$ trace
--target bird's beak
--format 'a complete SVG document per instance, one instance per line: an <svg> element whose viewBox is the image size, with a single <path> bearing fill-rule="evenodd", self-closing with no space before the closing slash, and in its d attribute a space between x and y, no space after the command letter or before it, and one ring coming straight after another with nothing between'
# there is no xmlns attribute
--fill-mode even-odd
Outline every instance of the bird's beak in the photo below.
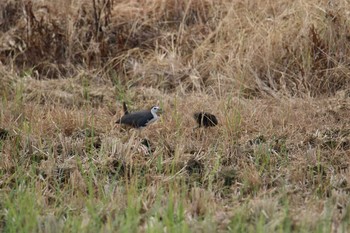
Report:
<svg viewBox="0 0 350 233"><path fill-rule="evenodd" d="M158 109L157 113L161 114L164 113L163 109Z"/></svg>

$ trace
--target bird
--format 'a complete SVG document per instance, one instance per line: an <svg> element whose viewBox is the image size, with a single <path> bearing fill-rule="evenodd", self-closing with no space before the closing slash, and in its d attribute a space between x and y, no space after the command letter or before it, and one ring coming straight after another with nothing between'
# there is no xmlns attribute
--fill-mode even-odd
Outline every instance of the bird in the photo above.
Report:
<svg viewBox="0 0 350 233"><path fill-rule="evenodd" d="M126 109L126 105L124 105L124 114L120 119L115 122L118 124L123 124L128 125L135 128L143 128L156 121L160 118L157 114L162 112L161 108L157 106L153 106L150 110L143 110L129 113Z"/></svg>
<svg viewBox="0 0 350 233"><path fill-rule="evenodd" d="M197 112L196 114L195 112L193 116L194 118L198 124L198 127L213 127L217 125L218 124L218 120L217 120L216 116L210 113L204 112Z"/></svg>

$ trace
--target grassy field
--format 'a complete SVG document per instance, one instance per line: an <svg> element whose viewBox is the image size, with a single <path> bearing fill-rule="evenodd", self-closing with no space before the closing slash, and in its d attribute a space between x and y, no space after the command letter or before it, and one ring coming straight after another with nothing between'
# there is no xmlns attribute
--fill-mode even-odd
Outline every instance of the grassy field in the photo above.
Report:
<svg viewBox="0 0 350 233"><path fill-rule="evenodd" d="M312 232L350 232L350 10L350 3L345 0L332 1L212 0L78 0L38 1L4 0L0 5L0 232ZM116 125L115 121L123 114L122 101L133 111L159 105L164 111L159 121L140 131ZM197 129L193 114L199 111L214 113L220 122L216 127ZM146 138L151 146L145 145Z"/></svg>

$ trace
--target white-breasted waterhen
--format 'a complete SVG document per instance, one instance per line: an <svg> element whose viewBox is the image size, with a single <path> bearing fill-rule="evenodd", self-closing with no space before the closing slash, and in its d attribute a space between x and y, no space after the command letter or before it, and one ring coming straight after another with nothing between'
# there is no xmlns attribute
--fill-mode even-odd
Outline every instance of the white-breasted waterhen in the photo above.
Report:
<svg viewBox="0 0 350 233"><path fill-rule="evenodd" d="M217 125L218 123L218 121L215 115L205 112L198 112L193 114L194 118L198 124L198 127L212 127Z"/></svg>
<svg viewBox="0 0 350 233"><path fill-rule="evenodd" d="M133 112L129 113L126 109L126 105L124 103L124 112L125 114L120 119L115 122L118 124L123 124L128 125L135 128L143 128L159 119L159 116L156 114L162 112L160 108L158 106L154 106L149 110L145 110Z"/></svg>

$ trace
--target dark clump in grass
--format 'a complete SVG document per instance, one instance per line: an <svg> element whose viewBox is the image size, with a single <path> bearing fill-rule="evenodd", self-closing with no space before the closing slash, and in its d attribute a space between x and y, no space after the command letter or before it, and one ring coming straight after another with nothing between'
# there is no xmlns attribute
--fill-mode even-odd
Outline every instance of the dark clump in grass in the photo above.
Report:
<svg viewBox="0 0 350 233"><path fill-rule="evenodd" d="M151 143L149 139L144 138L143 140L142 138L141 144L147 147L147 149L151 149Z"/></svg>
<svg viewBox="0 0 350 233"><path fill-rule="evenodd" d="M6 140L4 139L8 138L9 134L8 130L1 128L0 129L0 140Z"/></svg>
<svg viewBox="0 0 350 233"><path fill-rule="evenodd" d="M190 175L194 173L201 174L203 172L204 166L202 162L194 158L192 158L188 160L186 165L186 169L187 171Z"/></svg>
<svg viewBox="0 0 350 233"><path fill-rule="evenodd" d="M266 139L264 135L260 135L255 138L248 141L250 145L258 145L266 142Z"/></svg>
<svg viewBox="0 0 350 233"><path fill-rule="evenodd" d="M213 127L217 125L218 124L218 120L217 120L216 116L210 113L204 112L198 112L193 115L198 125L198 127Z"/></svg>
<svg viewBox="0 0 350 233"><path fill-rule="evenodd" d="M150 155L154 152L155 148L156 147L152 147L151 141L149 139L145 138L144 137L141 141L141 143L144 147L145 145L146 150Z"/></svg>
<svg viewBox="0 0 350 233"><path fill-rule="evenodd" d="M235 168L229 167L224 167L219 173L219 178L221 178L224 182L224 186L231 186L237 178L237 172Z"/></svg>

